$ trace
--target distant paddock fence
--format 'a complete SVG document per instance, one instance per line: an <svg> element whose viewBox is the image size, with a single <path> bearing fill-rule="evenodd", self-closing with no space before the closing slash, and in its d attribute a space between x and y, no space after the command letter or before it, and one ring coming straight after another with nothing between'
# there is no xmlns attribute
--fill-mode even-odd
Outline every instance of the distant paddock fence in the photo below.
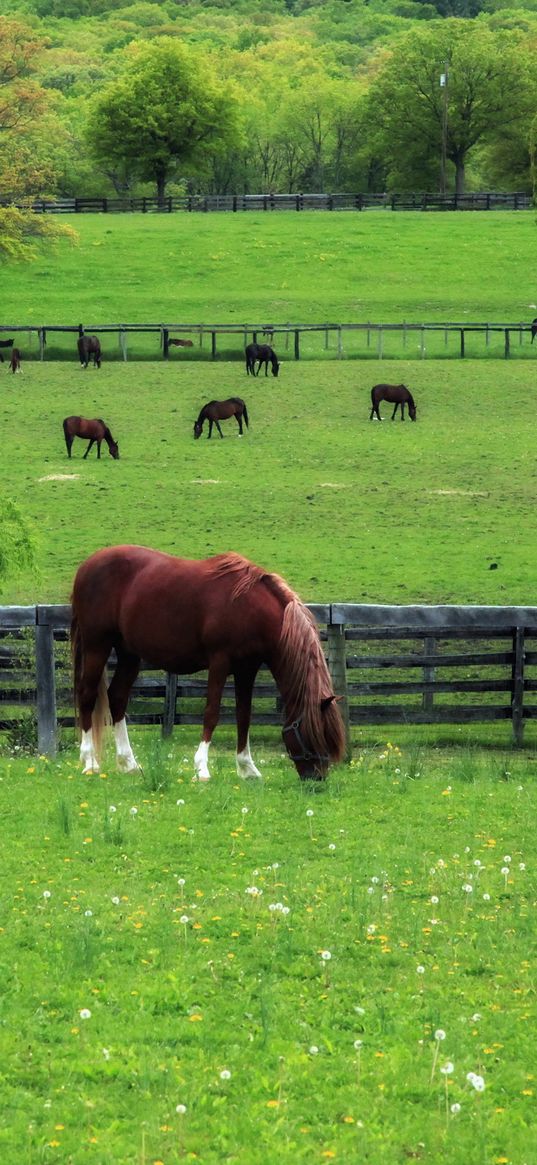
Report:
<svg viewBox="0 0 537 1165"><path fill-rule="evenodd" d="M25 359L72 359L79 363L76 341L81 333L100 335L102 342L104 359L216 360L237 359L251 340L273 344L280 359L321 358L349 359L418 358L443 359L473 357L483 354L483 348L471 343L474 336L482 337L486 356L506 359L518 355L528 357L537 351L531 344L532 324L527 320L515 322L408 322L386 323L369 321L358 323L258 323L226 324L177 322L169 323L41 324L0 324L0 337L13 336ZM115 337L117 345L113 353L106 341ZM62 345L62 337L69 337L69 346Z"/></svg>
<svg viewBox="0 0 537 1165"><path fill-rule="evenodd" d="M509 720L515 745L523 745L524 723L537 717L537 607L449 606L396 606L333 603L309 605L317 621L346 728L349 756L352 731L363 726L474 724ZM58 746L58 730L75 725L68 634L71 608L67 605L3 606L0 610L0 730L14 739L30 718L36 730L37 753L54 757ZM176 676L156 671L144 663L132 692L128 713L132 725L160 725L163 736L170 736L174 725L202 725L206 679L202 676ZM284 723L281 700L269 671L261 669L254 690L253 724L271 726ZM220 723L235 723L232 685L226 683Z"/></svg>
<svg viewBox="0 0 537 1165"><path fill-rule="evenodd" d="M532 195L525 192L476 192L461 194L401 193L350 193L271 193L192 195L158 197L92 197L38 198L29 203L14 204L29 208L36 213L65 214L96 213L186 213L306 211L314 210L333 211L354 211L377 210L400 211L458 211L527 210L533 206Z"/></svg>

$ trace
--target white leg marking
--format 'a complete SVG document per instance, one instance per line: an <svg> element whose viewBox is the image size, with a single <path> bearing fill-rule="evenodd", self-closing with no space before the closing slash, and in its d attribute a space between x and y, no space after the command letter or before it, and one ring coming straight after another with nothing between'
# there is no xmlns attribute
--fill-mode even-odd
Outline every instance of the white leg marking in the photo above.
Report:
<svg viewBox="0 0 537 1165"><path fill-rule="evenodd" d="M244 779L254 777L260 779L262 775L254 763L250 751L249 740L247 740L246 746L241 752L237 752L236 757L236 766L238 775Z"/></svg>
<svg viewBox="0 0 537 1165"><path fill-rule="evenodd" d="M208 755L210 742L201 741L195 754L194 759L196 774L195 780L206 781L212 778L208 766Z"/></svg>
<svg viewBox="0 0 537 1165"><path fill-rule="evenodd" d="M133 753L130 743L125 719L124 718L114 725L114 731L116 750L117 765L119 770L126 772L138 770L139 766Z"/></svg>
<svg viewBox="0 0 537 1165"><path fill-rule="evenodd" d="M96 755L94 747L92 729L86 731L82 731L82 735L80 749L80 760L83 765L83 773L100 772L100 766Z"/></svg>

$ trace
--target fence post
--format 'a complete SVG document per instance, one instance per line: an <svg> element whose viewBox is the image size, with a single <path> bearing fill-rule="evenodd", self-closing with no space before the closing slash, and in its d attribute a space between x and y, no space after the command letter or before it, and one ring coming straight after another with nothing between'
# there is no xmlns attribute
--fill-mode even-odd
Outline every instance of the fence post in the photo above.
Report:
<svg viewBox="0 0 537 1165"><path fill-rule="evenodd" d="M166 678L165 699L161 730L162 738L167 738L171 736L174 724L175 716L177 689L177 674L166 673Z"/></svg>
<svg viewBox="0 0 537 1165"><path fill-rule="evenodd" d="M42 362L44 358L44 350L46 342L46 332L45 328L40 327L38 330L39 348L39 357Z"/></svg>
<svg viewBox="0 0 537 1165"><path fill-rule="evenodd" d="M377 340L378 358L382 360L383 354L383 330L381 325L377 335Z"/></svg>
<svg viewBox="0 0 537 1165"><path fill-rule="evenodd" d="M166 328L162 328L162 335L163 359L169 359L169 330Z"/></svg>
<svg viewBox="0 0 537 1165"><path fill-rule="evenodd" d="M329 625L327 627L327 661L333 684L335 695L341 698L338 702L345 729L345 760L350 760L351 755L350 724L346 667L345 625Z"/></svg>
<svg viewBox="0 0 537 1165"><path fill-rule="evenodd" d="M505 359L509 358L510 354L510 335L509 330L507 327L505 330Z"/></svg>
<svg viewBox="0 0 537 1165"><path fill-rule="evenodd" d="M211 332L211 358L214 359L216 358L216 333L213 329Z"/></svg>
<svg viewBox="0 0 537 1165"><path fill-rule="evenodd" d="M464 331L461 327L460 334L460 355L463 359L465 355L465 336Z"/></svg>
<svg viewBox="0 0 537 1165"><path fill-rule="evenodd" d="M524 721L523 716L524 674L525 655L524 634L524 628L519 626L514 629L513 643L512 692L511 708L512 716L513 739L516 747L521 747L523 742Z"/></svg>
<svg viewBox="0 0 537 1165"><path fill-rule="evenodd" d="M56 727L56 704L53 631L50 624L36 622L35 633L36 657L37 717L38 750L40 754L52 757L56 755L57 750ZM36 610L36 619L39 620L39 606Z"/></svg>
<svg viewBox="0 0 537 1165"><path fill-rule="evenodd" d="M430 661L434 654L436 647L436 638L424 638L424 652L423 679L424 683L434 683L435 677L435 668ZM422 700L423 710L430 714L433 710L433 704L434 696L433 691L424 690Z"/></svg>
<svg viewBox="0 0 537 1165"><path fill-rule="evenodd" d="M300 360L300 333L297 328L294 332L294 354L295 360Z"/></svg>
<svg viewBox="0 0 537 1165"><path fill-rule="evenodd" d="M126 333L124 327L120 327L119 338L120 346L124 362L127 361L127 340Z"/></svg>

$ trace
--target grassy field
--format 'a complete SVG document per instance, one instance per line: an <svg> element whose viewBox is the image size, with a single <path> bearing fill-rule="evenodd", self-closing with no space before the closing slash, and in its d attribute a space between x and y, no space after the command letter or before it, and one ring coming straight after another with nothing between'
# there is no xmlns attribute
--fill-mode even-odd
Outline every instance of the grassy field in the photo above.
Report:
<svg viewBox="0 0 537 1165"><path fill-rule="evenodd" d="M2 763L3 853L1 943L3 1060L2 1159L8 1165L87 1162L91 1165L176 1165L184 1161L269 1165L335 1161L399 1165L411 1159L431 1165L532 1165L535 1140L535 928L535 785L525 761L495 756L400 753L396 746L359 755L351 768L336 770L321 793L303 788L272 749L259 753L265 781L245 785L232 776L232 755L220 752L211 787L192 786L182 741L161 748L145 733L137 743L145 775L81 777L74 756L57 763L17 760Z"/></svg>
<svg viewBox="0 0 537 1165"><path fill-rule="evenodd" d="M5 376L0 410L5 451L0 467L0 491L20 504L33 523L39 545L38 569L4 582L1 602L67 601L75 568L94 548L119 542L139 542L192 558L233 549L284 575L306 601L531 603L536 599L533 521L536 487L533 416L535 392L532 369L524 363L437 362L429 367L425 362L375 366L313 362L285 364L279 379L246 377L242 362L224 366L104 364L100 371L57 363L28 366L22 377ZM62 418L72 413L105 418L120 446L120 461L112 460L103 444L103 457L83 459L85 444L77 439L69 462L63 441ZM371 384L378 378L407 382L418 404L418 423L369 422ZM240 440L235 420L224 423L224 437L193 439L193 423L204 401L239 394L247 400L251 428Z"/></svg>
<svg viewBox="0 0 537 1165"><path fill-rule="evenodd" d="M0 933L2 1068L1 1153L6 1165L309 1164L535 1165L535 829L535 749L507 750L505 724L474 729L481 747L438 747L449 729L439 730L423 748L413 730L357 732L352 763L335 769L321 790L301 785L274 735L255 731L255 753L264 781L244 784L235 777L231 733L218 731L210 786L191 784L196 729L180 728L164 746L155 731L133 731L141 774L117 775L110 755L100 776L83 777L73 747L54 762L2 753L3 858ZM535 387L530 361L326 360L321 337L299 364L285 357L279 379L247 379L239 349L220 361L116 362L108 345L100 372L63 361L25 362L24 376L2 378L0 498L12 497L30 518L38 541L37 567L3 583L0 603L67 602L77 564L98 546L132 540L195 558L232 548L284 575L306 601L534 603ZM140 321L532 319L534 215L314 215L79 218L80 246L3 273L5 323ZM120 460L84 458L80 441L67 461L60 422L70 413L104 417L120 445ZM204 401L231 395L245 397L252 424L240 441L234 420L224 426L225 439L193 440L192 425ZM418 404L418 423L370 423L370 386L380 380L408 383Z"/></svg>
<svg viewBox="0 0 537 1165"><path fill-rule="evenodd" d="M460 321L511 322L530 320L536 313L537 293L534 265L536 229L534 213L437 214L373 212L339 214L318 212L284 213L271 214L75 216L67 220L80 232L79 246L62 245L54 255L40 258L31 266L12 266L3 270L3 321L7 324L142 322L241 323L272 322Z"/></svg>

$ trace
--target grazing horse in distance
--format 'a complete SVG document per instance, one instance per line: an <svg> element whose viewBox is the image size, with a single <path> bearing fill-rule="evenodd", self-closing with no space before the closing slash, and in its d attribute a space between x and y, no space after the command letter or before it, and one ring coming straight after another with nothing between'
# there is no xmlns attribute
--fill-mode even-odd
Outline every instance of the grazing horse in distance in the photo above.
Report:
<svg viewBox="0 0 537 1165"><path fill-rule="evenodd" d="M94 335L81 335L78 339L77 344L80 361L82 367L87 368L91 357L95 368L101 368L101 346L98 337Z"/></svg>
<svg viewBox="0 0 537 1165"><path fill-rule="evenodd" d="M268 364L270 361L273 376L277 377L279 370L279 363L276 355L273 349L268 345L262 345L255 343L251 343L245 348L246 362L246 372L255 376L259 375L260 370L263 364L265 367L265 376L268 376ZM258 361L257 373L255 367L256 361Z"/></svg>
<svg viewBox="0 0 537 1165"><path fill-rule="evenodd" d="M168 343L169 346L175 346L180 347L189 348L193 347L193 341L189 339L169 338Z"/></svg>
<svg viewBox="0 0 537 1165"><path fill-rule="evenodd" d="M531 343L533 344L535 337L537 334L537 318L536 318L532 320L531 327Z"/></svg>
<svg viewBox="0 0 537 1165"><path fill-rule="evenodd" d="M379 405L382 400L395 404L391 419L394 420L397 408L400 408L401 414L401 420L404 420L404 409L406 404L412 421L416 421L416 406L411 393L405 385L398 385L378 384L373 387L371 391L371 396L372 406L370 414L370 419L374 419L382 420L379 410Z"/></svg>
<svg viewBox="0 0 537 1165"><path fill-rule="evenodd" d="M194 436L197 440L202 434L204 421L208 420L209 424L207 437L211 439L213 424L215 424L221 438L223 434L219 422L235 415L239 428L239 436L243 436L243 419L247 429L249 424L247 406L241 398L232 397L224 401L218 401L214 400L204 405L194 425Z"/></svg>
<svg viewBox="0 0 537 1165"><path fill-rule="evenodd" d="M21 354L19 349L13 346L12 350L10 362L10 367L13 374L17 372L22 373L21 360Z"/></svg>
<svg viewBox="0 0 537 1165"><path fill-rule="evenodd" d="M0 349L5 348L11 348L14 343L14 338L4 340L0 340ZM4 363L4 358L2 353L0 350L0 362Z"/></svg>
<svg viewBox="0 0 537 1165"><path fill-rule="evenodd" d="M198 781L209 781L209 748L219 717L224 685L228 676L234 677L237 733L236 766L240 777L261 777L250 752L249 733L254 682L261 664L269 666L283 701L285 720L281 736L301 779L324 780L330 763L342 759L345 746L344 728L315 621L311 613L284 580L235 553L226 553L196 562L139 546L123 545L98 550L79 566L73 585L71 635L75 700L82 732L80 758L86 773L99 771L102 731L108 715L113 725L118 766L127 772L139 768L129 741L125 717L129 695L143 659L152 667L180 676L208 669L207 692L201 739L193 760ZM105 670L111 651L115 650L115 672L106 691Z"/></svg>
<svg viewBox="0 0 537 1165"><path fill-rule="evenodd" d="M104 439L108 446L110 454L113 459L119 459L119 451L118 444L114 440L109 428L102 419L88 419L78 416L71 416L64 419L63 428L68 457L71 458L71 449L75 437L80 437L90 441L83 456L86 459L93 445L97 443L97 456L100 460L101 452L101 444Z"/></svg>

